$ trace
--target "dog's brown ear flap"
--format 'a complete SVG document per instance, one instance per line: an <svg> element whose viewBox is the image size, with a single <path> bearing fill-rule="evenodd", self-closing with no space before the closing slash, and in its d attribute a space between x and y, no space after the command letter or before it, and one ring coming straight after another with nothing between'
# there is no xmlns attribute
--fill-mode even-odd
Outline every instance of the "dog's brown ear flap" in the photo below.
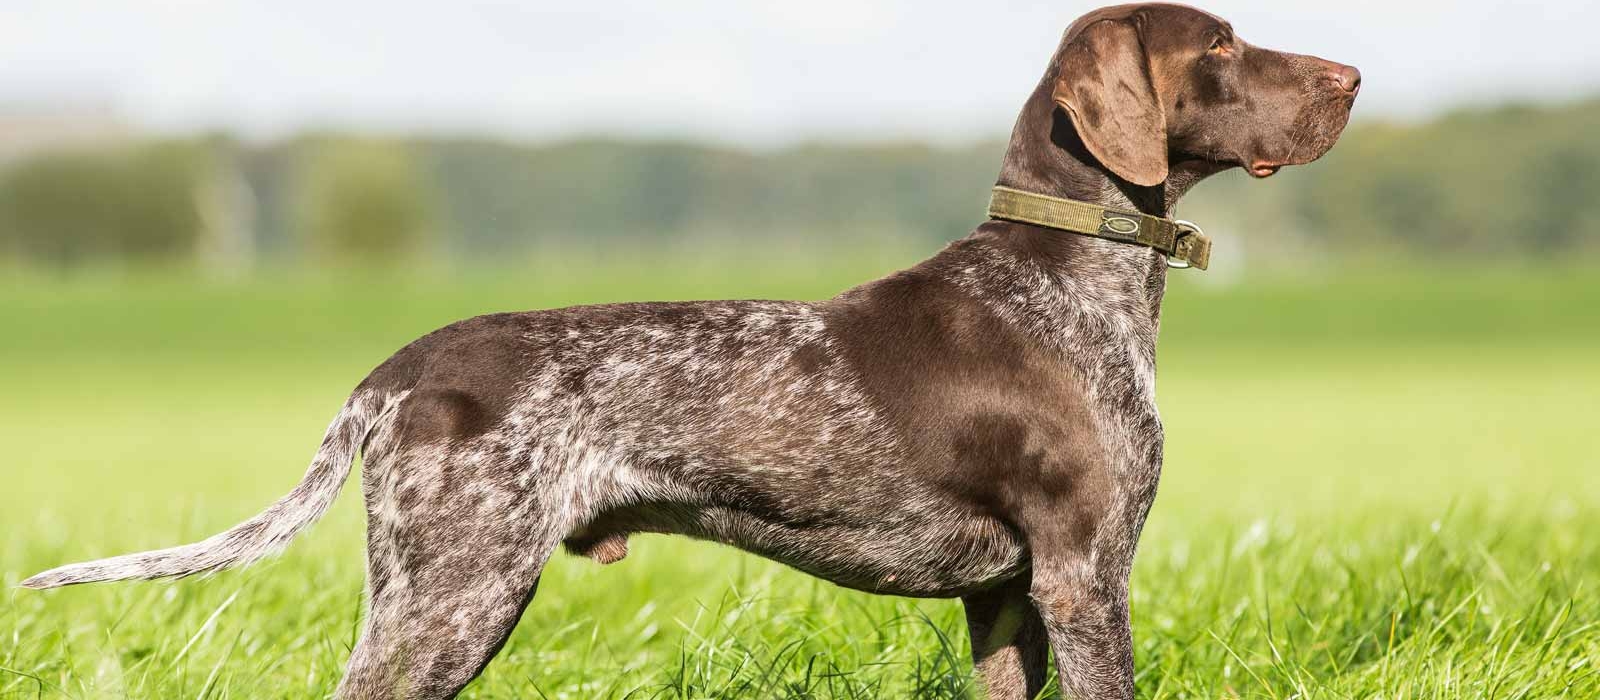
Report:
<svg viewBox="0 0 1600 700"><path fill-rule="evenodd" d="M1066 113L1091 154L1119 177L1137 185L1152 186L1165 182L1168 172L1165 116L1147 69L1146 57L1136 27L1128 20L1102 20L1084 27L1062 51L1052 98Z"/></svg>

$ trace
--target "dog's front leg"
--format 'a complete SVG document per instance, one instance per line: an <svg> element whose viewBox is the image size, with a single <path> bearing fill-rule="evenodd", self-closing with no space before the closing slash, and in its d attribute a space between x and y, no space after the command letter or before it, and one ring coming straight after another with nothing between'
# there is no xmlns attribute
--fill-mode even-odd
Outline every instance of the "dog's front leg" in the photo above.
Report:
<svg viewBox="0 0 1600 700"><path fill-rule="evenodd" d="M975 671L982 696L990 700L1033 700L1041 693L1046 681L1049 646L1041 618L1028 597L1030 577L1024 574L995 588L963 597L962 601L969 627Z"/></svg>
<svg viewBox="0 0 1600 700"><path fill-rule="evenodd" d="M1055 551L1046 548L1041 554L1035 554L1030 595L1043 622L1056 662L1058 678L1064 697L1074 700L1132 700L1134 696L1133 654L1128 603L1128 575L1126 567L1106 560L1116 556L1102 551L1098 557L1087 552Z"/></svg>

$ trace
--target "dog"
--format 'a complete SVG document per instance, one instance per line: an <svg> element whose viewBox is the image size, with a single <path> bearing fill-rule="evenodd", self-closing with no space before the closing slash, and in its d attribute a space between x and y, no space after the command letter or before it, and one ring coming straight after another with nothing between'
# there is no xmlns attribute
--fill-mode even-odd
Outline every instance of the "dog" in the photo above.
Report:
<svg viewBox="0 0 1600 700"><path fill-rule="evenodd" d="M1082 699L1127 699L1135 695L1127 584L1137 541L1157 488L1164 436L1154 400L1154 350L1169 260L1158 244L997 216L921 264L818 302L750 301L615 304L481 316L446 326L403 347L361 382L333 421L302 482L258 516L200 543L61 567L23 581L24 587L187 576L250 563L282 548L333 502L359 449L368 524L368 613L336 696L348 699L451 698L476 677L504 643L534 593L542 567L557 545L606 563L622 559L631 533L673 533L730 544L847 587L900 596L959 597L965 606L978 682L996 700L1032 698L1042 690L1051 654L1065 695ZM1070 25L1016 123L997 182L1007 190L1109 208L1105 218L1163 222L1180 196L1205 177L1237 166L1258 177L1323 156L1344 130L1361 78L1353 67L1247 45L1222 18L1180 5L1142 4L1098 9Z"/></svg>

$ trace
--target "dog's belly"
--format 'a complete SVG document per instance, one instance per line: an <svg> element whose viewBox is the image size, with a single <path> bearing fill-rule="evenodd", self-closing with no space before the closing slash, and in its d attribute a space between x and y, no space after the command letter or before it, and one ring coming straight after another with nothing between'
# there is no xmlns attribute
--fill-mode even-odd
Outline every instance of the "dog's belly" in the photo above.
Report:
<svg viewBox="0 0 1600 700"><path fill-rule="evenodd" d="M717 509L706 512L701 520L708 523L700 536L730 544L788 565L846 587L881 594L923 597L955 597L985 588L1012 577L1027 567L1025 549L1019 536L998 521L973 515L885 525L844 525L800 527L763 519L753 514Z"/></svg>
<svg viewBox="0 0 1600 700"><path fill-rule="evenodd" d="M881 519L851 517L842 522L795 523L784 518L723 506L653 505L611 511L596 519L567 542L573 550L606 560L623 555L628 534L638 532L681 534L731 545L793 567L845 587L881 594L921 597L955 597L981 590L1013 577L1027 568L1027 551L1019 535L998 520L972 514L885 513Z"/></svg>

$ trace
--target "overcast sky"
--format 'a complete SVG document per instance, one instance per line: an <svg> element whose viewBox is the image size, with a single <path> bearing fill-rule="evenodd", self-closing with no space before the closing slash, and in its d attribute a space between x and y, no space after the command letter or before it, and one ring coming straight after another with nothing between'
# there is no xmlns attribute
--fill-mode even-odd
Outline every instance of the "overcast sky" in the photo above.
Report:
<svg viewBox="0 0 1600 700"><path fill-rule="evenodd" d="M1082 2L1004 2L931 0L631 1L498 2L390 0L0 0L0 103L103 100L133 122L161 129L225 128L262 139L309 127L490 133L527 139L603 133L712 139L748 145L777 145L812 138L918 138L955 141L1005 134L1065 25L1094 4ZM1600 92L1600 1L1570 0L1525 3L1343 0L1337 3L1220 0L1203 6L1227 18L1249 42L1356 64L1365 76L1356 116L1418 117L1458 103L1515 98L1562 100Z"/></svg>

